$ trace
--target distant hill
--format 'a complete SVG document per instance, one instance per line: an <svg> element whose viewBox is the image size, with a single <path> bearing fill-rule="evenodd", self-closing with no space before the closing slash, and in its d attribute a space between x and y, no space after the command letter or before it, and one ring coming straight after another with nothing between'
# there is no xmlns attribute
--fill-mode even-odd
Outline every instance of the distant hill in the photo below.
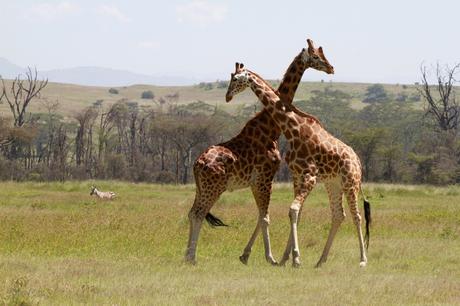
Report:
<svg viewBox="0 0 460 306"><path fill-rule="evenodd" d="M170 85L168 86L190 85L196 83L197 81L190 78L170 76L156 76L133 73L129 71L98 67L78 67L74 68L62 69L56 70L42 71L41 74L48 78L51 81L55 82L94 86L127 86L137 84L143 84L163 86Z"/></svg>
<svg viewBox="0 0 460 306"><path fill-rule="evenodd" d="M0 76L5 79L13 79L19 74L24 73L25 69L15 64L4 58L0 58Z"/></svg>
<svg viewBox="0 0 460 306"><path fill-rule="evenodd" d="M157 86L145 84L141 85L119 86L90 86L50 82L41 94L41 98L53 101L60 101L60 107L58 112L64 116L73 117L75 113L96 102L101 103L106 107L122 99L137 103L141 106L159 106L162 100L167 102L162 106L166 108L171 104L185 104L200 101L229 110L237 110L242 107L255 104L260 106L257 98L251 90L246 90L240 94L230 103L225 103L226 86L216 82L198 84L191 86ZM313 90L322 90L326 88L343 91L352 97L352 106L359 109L365 106L362 102L367 88L371 84L361 83L310 82L300 82L294 101L310 99ZM417 93L414 85L384 85L385 90L394 97L402 93L410 96ZM30 112L46 112L39 100L31 104ZM10 112L6 103L1 103L0 108L0 116L8 116ZM155 99L141 99L143 91L152 91ZM118 94L114 94L108 91L112 87L118 90ZM5 85L10 86L12 82L6 78ZM279 81L272 81L275 88ZM176 96L174 100L170 100L170 96Z"/></svg>
<svg viewBox="0 0 460 306"><path fill-rule="evenodd" d="M47 78L50 82L65 83L90 86L127 86L137 84L142 84L164 86L174 86L191 85L199 82L196 79L178 76L157 76L134 73L129 71L98 67L77 67L71 68L39 71L40 77ZM14 79L17 75L25 72L26 68L17 65L4 58L0 58L0 75L5 79Z"/></svg>

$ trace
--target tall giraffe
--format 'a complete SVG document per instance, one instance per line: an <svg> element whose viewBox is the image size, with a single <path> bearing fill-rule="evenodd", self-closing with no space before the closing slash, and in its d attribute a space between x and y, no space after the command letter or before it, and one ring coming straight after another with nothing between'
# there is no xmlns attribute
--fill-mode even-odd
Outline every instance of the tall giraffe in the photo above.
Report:
<svg viewBox="0 0 460 306"><path fill-rule="evenodd" d="M278 139L281 133L275 122L266 110L262 110L255 117L248 121L240 133L229 141L209 147L197 159L194 165L194 172L196 187L195 201L189 213L190 227L188 243L185 257L186 261L195 263L196 249L199 233L204 217L212 225L225 225L220 220L209 213L210 210L222 193L227 190L231 191L240 188L251 187L259 212L259 217L255 228L240 258L242 263L247 264L253 244L261 229L262 229L266 260L272 264L277 264L271 251L268 227L269 223L269 216L268 209L272 188L272 181L279 167L281 158L278 146ZM296 56L288 68L278 89L279 97L288 104L292 103L297 87L305 70L310 67L317 69L319 65L329 65L328 61L319 58L319 50L315 49L312 40L308 40L308 50L304 49Z"/></svg>
<svg viewBox="0 0 460 306"><path fill-rule="evenodd" d="M290 149L286 156L286 160L293 177L295 199L291 204L289 214L291 226L290 236L282 259L279 264L284 265L289 258L289 254L292 250L294 267L300 266L300 257L297 232L297 226L300 210L306 198L318 180L324 182L328 194L332 216L332 224L327 241L316 267L326 262L329 251L336 233L345 216L342 200L344 193L346 198L358 233L360 252L360 266L365 266L367 262L361 226L361 218L357 204L358 195L361 189L361 164L359 158L353 149L327 132L318 121L313 119L310 115L302 112L290 104L284 102L258 74L244 68L243 64L236 63L236 69L231 78L226 97L227 102L244 89L250 87L257 96L277 125L281 129L289 144ZM366 226L366 242L368 245L369 239L370 206L366 199L364 203ZM323 66L325 72L330 73L334 72L331 67ZM326 62L322 49L318 49L320 57Z"/></svg>

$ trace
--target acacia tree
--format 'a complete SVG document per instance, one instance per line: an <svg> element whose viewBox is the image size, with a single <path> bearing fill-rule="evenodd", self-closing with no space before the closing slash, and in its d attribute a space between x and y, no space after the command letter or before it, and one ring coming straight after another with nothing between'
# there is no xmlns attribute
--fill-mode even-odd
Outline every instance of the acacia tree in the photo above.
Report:
<svg viewBox="0 0 460 306"><path fill-rule="evenodd" d="M455 75L460 67L460 63L452 67L446 66L442 67L438 62L435 69L436 85L430 85L428 78L429 71L427 67L423 65L421 67L422 83L418 90L420 94L424 97L427 103L425 110L425 116L431 117L442 131L456 131L460 122L460 107L456 98L454 82L456 82Z"/></svg>
<svg viewBox="0 0 460 306"><path fill-rule="evenodd" d="M37 69L33 70L29 67L25 75L26 79L22 79L20 74L12 82L10 88L6 85L4 80L0 77L2 84L2 88L0 96L0 102L6 101L10 109L14 119L14 127L22 127L31 118L27 118L27 109L29 105L34 98L39 97L41 91L48 85L48 79L38 80L38 74Z"/></svg>

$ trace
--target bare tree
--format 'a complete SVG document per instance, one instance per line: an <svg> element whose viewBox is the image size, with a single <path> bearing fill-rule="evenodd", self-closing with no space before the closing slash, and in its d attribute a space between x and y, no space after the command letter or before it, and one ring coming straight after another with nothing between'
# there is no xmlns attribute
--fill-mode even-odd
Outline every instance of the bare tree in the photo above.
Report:
<svg viewBox="0 0 460 306"><path fill-rule="evenodd" d="M47 141L44 148L43 148L41 156L39 156L39 163L43 159L46 164L50 166L52 152L57 138L57 132L56 128L59 122L57 113L60 106L59 100L52 100L45 98L40 101L42 106L46 111L48 116L47 121Z"/></svg>
<svg viewBox="0 0 460 306"><path fill-rule="evenodd" d="M426 66L421 65L422 83L418 89L419 93L424 97L427 102L427 105L425 111L425 116L429 116L433 118L442 131L456 131L460 121L460 107L456 98L455 88L454 84L456 81L455 76L458 71L460 64L457 64L452 68L448 66L442 67L437 63L435 71L437 85L429 85L429 72Z"/></svg>
<svg viewBox="0 0 460 306"><path fill-rule="evenodd" d="M212 120L205 116L201 115L194 115L196 116L184 117L176 116L174 124L169 131L169 137L176 147L176 168L178 168L180 162L182 173L181 183L185 185L188 181L190 170L193 161L192 158L193 150L201 144L208 144L213 132L213 124Z"/></svg>
<svg viewBox="0 0 460 306"><path fill-rule="evenodd" d="M92 131L95 119L96 119L98 114L96 109L93 107L88 107L76 115L75 117L78 122L78 126L75 141L76 148L75 149L76 165L79 166L83 163L89 170L88 164L92 158Z"/></svg>
<svg viewBox="0 0 460 306"><path fill-rule="evenodd" d="M22 127L28 119L26 118L27 112L27 108L32 100L40 95L40 92L48 85L48 80L38 80L38 74L37 69L33 70L29 67L26 73L26 79L22 79L20 74L12 82L11 87L7 87L2 77L0 77L2 84L2 88L0 96L0 102L7 101L14 119L14 127Z"/></svg>
<svg viewBox="0 0 460 306"><path fill-rule="evenodd" d="M98 134L98 142L99 140L98 149L98 161L99 165L103 165L103 159L106 152L109 136L113 128L113 123L116 110L113 104L107 112L101 112L99 127Z"/></svg>

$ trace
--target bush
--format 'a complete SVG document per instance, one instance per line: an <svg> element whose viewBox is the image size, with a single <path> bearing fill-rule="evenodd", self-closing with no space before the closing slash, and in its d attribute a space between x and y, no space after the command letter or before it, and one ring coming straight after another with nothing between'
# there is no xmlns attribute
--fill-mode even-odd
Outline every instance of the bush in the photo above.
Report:
<svg viewBox="0 0 460 306"><path fill-rule="evenodd" d="M227 81L218 81L217 84L217 88L223 89L221 88L227 88L229 84L229 82Z"/></svg>
<svg viewBox="0 0 460 306"><path fill-rule="evenodd" d="M410 101L415 102L420 102L421 100L421 95L417 93L413 93L409 98Z"/></svg>
<svg viewBox="0 0 460 306"><path fill-rule="evenodd" d="M369 86L366 91L365 98L363 101L365 103L384 102L387 101L389 97L384 88L383 85L379 84L376 84Z"/></svg>
<svg viewBox="0 0 460 306"><path fill-rule="evenodd" d="M157 176L155 181L158 183L167 184L171 184L176 182L175 176L174 173L173 173L169 171L160 171Z"/></svg>
<svg viewBox="0 0 460 306"><path fill-rule="evenodd" d="M408 98L408 94L404 92L401 92L396 95L395 101L400 102L406 102Z"/></svg>
<svg viewBox="0 0 460 306"><path fill-rule="evenodd" d="M114 88L111 88L107 91L111 94L119 94L119 90L118 90Z"/></svg>
<svg viewBox="0 0 460 306"><path fill-rule="evenodd" d="M213 83L207 82L202 82L198 84L199 88L201 88L205 90L212 90L214 88Z"/></svg>
<svg viewBox="0 0 460 306"><path fill-rule="evenodd" d="M155 96L154 93L150 90L146 91L143 91L141 95L141 98L144 99L154 99Z"/></svg>

